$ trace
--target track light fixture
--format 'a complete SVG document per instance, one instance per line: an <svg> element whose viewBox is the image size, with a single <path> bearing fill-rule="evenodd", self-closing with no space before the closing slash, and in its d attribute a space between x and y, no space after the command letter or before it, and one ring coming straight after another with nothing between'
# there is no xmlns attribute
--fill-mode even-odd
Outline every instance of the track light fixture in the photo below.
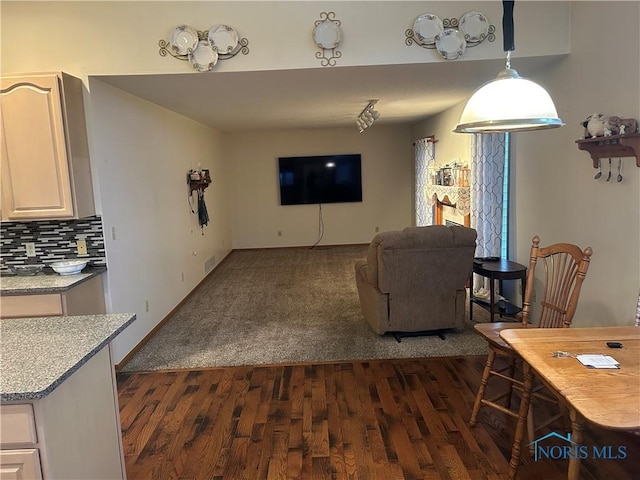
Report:
<svg viewBox="0 0 640 480"><path fill-rule="evenodd" d="M360 133L362 133L374 123L374 121L378 119L380 115L375 109L374 107L378 100L370 100L366 107L361 112L356 120L356 124Z"/></svg>

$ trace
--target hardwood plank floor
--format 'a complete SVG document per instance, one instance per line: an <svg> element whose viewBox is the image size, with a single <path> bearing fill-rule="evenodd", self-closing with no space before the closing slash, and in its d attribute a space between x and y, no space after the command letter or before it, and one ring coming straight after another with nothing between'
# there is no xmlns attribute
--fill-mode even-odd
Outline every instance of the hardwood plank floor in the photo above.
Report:
<svg viewBox="0 0 640 480"><path fill-rule="evenodd" d="M477 427L471 428L467 424L485 357L450 357L441 358L359 361L355 362L236 367L118 374L118 386L126 466L129 479L231 480L328 479L343 480L506 479L514 424L511 418L491 409L482 409ZM587 459L582 462L582 475L586 480L639 478L640 436L624 433L609 432L588 427L585 433L585 443L626 447L627 458L623 460ZM544 459L536 462L524 451L518 477L524 480L566 478L567 461ZM569 428L567 419L556 430L565 434Z"/></svg>

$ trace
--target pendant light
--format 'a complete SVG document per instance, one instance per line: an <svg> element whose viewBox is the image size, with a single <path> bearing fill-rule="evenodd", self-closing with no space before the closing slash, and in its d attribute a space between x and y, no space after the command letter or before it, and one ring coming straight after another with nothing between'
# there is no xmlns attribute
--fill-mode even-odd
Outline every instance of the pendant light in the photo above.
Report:
<svg viewBox="0 0 640 480"><path fill-rule="evenodd" d="M513 15L514 1L503 1L503 41L504 49L507 53L506 68L500 72L495 79L485 84L475 91L464 107L459 123L453 132L460 133L486 133L509 132L555 128L565 125L558 116L555 106L551 98L544 88L533 82L522 78L517 71L511 68L510 61L511 51L515 50Z"/></svg>

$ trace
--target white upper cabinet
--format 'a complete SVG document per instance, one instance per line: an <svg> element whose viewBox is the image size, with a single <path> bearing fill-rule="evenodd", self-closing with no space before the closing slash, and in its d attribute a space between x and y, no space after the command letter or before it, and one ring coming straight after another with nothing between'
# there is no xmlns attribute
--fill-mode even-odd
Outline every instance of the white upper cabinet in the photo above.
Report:
<svg viewBox="0 0 640 480"><path fill-rule="evenodd" d="M78 79L63 73L43 73L1 77L0 102L0 120L2 208L2 220L7 221L80 218L95 214L82 92L82 82Z"/></svg>

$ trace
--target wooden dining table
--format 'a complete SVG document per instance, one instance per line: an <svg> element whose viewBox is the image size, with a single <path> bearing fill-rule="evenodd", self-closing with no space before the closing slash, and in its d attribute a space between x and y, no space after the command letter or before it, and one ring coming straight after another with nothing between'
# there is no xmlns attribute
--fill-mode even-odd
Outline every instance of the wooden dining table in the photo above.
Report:
<svg viewBox="0 0 640 480"><path fill-rule="evenodd" d="M589 422L607 429L617 430L640 431L640 326L622 326L617 327L563 328L547 329L543 328L511 329L504 330L499 334L525 361L525 390L522 395L510 466L510 476L515 479L529 405L531 384L534 375L569 408L572 432L568 439L574 445L581 445L584 423ZM588 368L574 357L581 354L603 354L614 357L620 368L608 369ZM589 454L588 447L583 447L580 455L569 455L568 479L575 480L579 479L580 457ZM606 345L609 341L622 343L622 348L610 348ZM559 355L553 352L566 352Z"/></svg>

